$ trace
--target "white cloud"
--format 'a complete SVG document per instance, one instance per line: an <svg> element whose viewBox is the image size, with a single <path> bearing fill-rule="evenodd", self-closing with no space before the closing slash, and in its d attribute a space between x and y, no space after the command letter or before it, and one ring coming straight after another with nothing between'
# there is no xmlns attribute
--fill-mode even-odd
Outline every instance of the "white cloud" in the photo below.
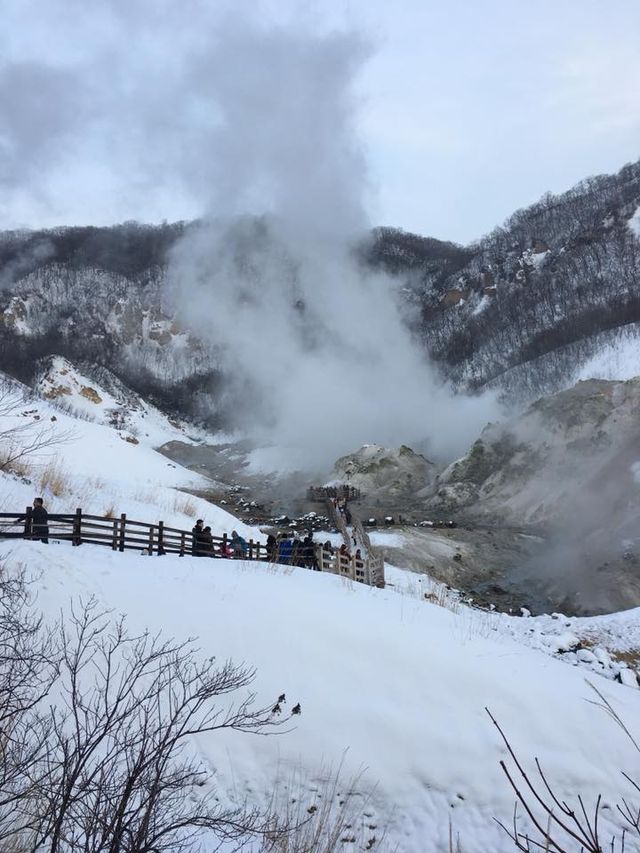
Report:
<svg viewBox="0 0 640 853"><path fill-rule="evenodd" d="M217 37L222 22L245 20L284 32L319 33L363 27L376 45L375 55L361 73L355 105L364 146L380 192L374 209L376 220L463 241L491 229L515 209L534 200L547 190L561 191L588 174L613 170L638 155L640 59L636 36L640 28L640 5L634 0L618 0L615 14L605 4L541 0L535 10L503 0L433 2L405 0L393 5L376 0L351 0L347 5L301 3L296 0L263 0L238 13L238 3L195 0L180 4L166 0L98 0L90 4L74 0L27 0L2 4L0 85L3 125L0 129L0 226L128 219L182 218L198 212L217 169L194 154L211 133L216 113L216 79L207 72L224 50ZM250 154L252 134L238 141Z"/></svg>

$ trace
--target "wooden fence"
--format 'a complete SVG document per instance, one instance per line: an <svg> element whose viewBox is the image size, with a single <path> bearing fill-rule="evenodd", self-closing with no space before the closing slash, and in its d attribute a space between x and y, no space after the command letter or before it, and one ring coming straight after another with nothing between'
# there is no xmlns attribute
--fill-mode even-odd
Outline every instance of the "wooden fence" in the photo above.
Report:
<svg viewBox="0 0 640 853"><path fill-rule="evenodd" d="M233 540L225 533L221 536L212 536L212 542L208 547L196 541L192 532L167 526L161 521L151 524L130 519L123 513L119 517L109 518L86 514L79 508L72 514L49 513L46 531L47 538L71 542L74 547L83 544L95 544L108 547L115 551L133 550L150 555L176 554L180 556L190 555L200 557L228 558L233 557L249 560L270 561L265 545L252 539L248 539L246 552L233 552ZM367 584L371 583L368 561L325 548L320 543L314 543L314 561L311 566L299 562L293 557L294 564L336 574ZM32 507L27 507L24 513L0 513L0 538L32 539L37 540L45 538L45 531L32 525Z"/></svg>
<svg viewBox="0 0 640 853"><path fill-rule="evenodd" d="M365 557L365 583L383 589L385 585L384 566L384 561L381 554L371 545L370 539L363 527L357 514L352 508L351 513L352 529L356 535L356 540L363 550ZM348 549L352 547L352 538L347 527L345 515L337 509L331 498L326 500L329 517L341 534Z"/></svg>
<svg viewBox="0 0 640 853"><path fill-rule="evenodd" d="M72 514L48 513L48 536L55 539L69 541L76 546L87 543L107 546L115 551L136 550L151 555L175 554L226 558L234 556L232 540L225 532L222 536L213 536L210 545L194 539L192 532L167 526L163 521L151 524L130 519L123 513L119 517L109 518L86 514L79 508ZM25 513L0 513L0 538L25 538L38 540L43 538L42 531L31 530L31 507L27 507ZM247 551L241 555L243 559L261 560L266 558L266 547L259 542L251 539L247 542Z"/></svg>
<svg viewBox="0 0 640 853"><path fill-rule="evenodd" d="M320 571L330 572L360 582L368 584L371 583L369 574L368 561L348 554L341 554L339 550L333 551L325 550L323 546L319 544L315 551L318 567Z"/></svg>

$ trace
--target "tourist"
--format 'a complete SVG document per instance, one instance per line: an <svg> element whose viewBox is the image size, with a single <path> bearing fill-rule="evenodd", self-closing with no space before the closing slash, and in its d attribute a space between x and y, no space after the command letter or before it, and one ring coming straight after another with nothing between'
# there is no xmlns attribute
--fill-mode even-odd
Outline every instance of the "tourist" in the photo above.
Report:
<svg viewBox="0 0 640 853"><path fill-rule="evenodd" d="M195 526L192 529L192 541L191 552L193 556L201 556L205 555L201 551L201 536L203 532L203 527L204 523L203 519L197 519Z"/></svg>
<svg viewBox="0 0 640 853"><path fill-rule="evenodd" d="M246 557L248 550L247 541L234 530L231 536L231 543L234 559L242 559Z"/></svg>
<svg viewBox="0 0 640 853"><path fill-rule="evenodd" d="M33 502L33 508L31 512L31 536L35 539L40 539L43 543L48 544L49 529L48 524L48 513L41 497L36 497Z"/></svg>

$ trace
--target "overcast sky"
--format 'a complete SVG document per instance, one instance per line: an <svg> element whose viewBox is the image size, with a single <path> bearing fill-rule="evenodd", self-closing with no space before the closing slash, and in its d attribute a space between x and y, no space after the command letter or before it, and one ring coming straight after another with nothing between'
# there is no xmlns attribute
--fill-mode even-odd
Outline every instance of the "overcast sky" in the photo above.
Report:
<svg viewBox="0 0 640 853"><path fill-rule="evenodd" d="M0 227L173 220L204 214L215 196L206 183L220 180L226 167L214 140L221 122L229 121L229 94L255 104L256 125L244 123L237 143L246 162L261 145L267 99L303 96L321 100L336 92L350 115L338 114L366 166L361 199L369 221L463 242L477 238L547 191L561 192L589 174L615 171L640 155L640 0L539 0L535 4L506 0L355 0L232 2L209 0L0 0ZM285 32L287 49L301 36L290 74L285 58L280 73L263 79L285 80L279 93L260 89L260 71L245 75L242 52L230 55L229 44L256 44L235 38L241 28ZM322 42L323 61L317 63L328 83L294 71L316 39ZM335 31L341 32L335 70L346 77L339 86L326 67ZM295 159L296 132L282 125L285 156ZM258 213L269 186L257 186L253 203ZM280 62L272 41L262 55L265 63ZM345 46L353 45L353 63L344 62ZM224 90L225 108L217 106L217 91ZM295 91L304 80L309 92Z"/></svg>

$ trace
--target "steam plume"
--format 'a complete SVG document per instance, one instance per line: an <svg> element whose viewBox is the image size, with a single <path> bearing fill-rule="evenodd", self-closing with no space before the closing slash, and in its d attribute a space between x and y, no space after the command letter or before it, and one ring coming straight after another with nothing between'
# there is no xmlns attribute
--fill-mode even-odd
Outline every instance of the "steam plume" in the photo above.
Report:
<svg viewBox="0 0 640 853"><path fill-rule="evenodd" d="M367 46L358 35L341 33L323 37L282 30L266 32L246 28L227 31L208 67L216 82L217 124L203 168L210 192L209 217L188 233L173 255L169 276L171 301L188 325L211 346L213 356L231 380L227 405L243 429L260 443L284 447L289 462L304 467L327 467L337 456L368 442L422 446L428 438L430 453L450 455L461 450L495 410L493 400L455 397L445 390L403 324L391 279L364 270L353 253L353 246L370 228L364 211L368 187L364 156L357 142L354 76L367 54Z"/></svg>

